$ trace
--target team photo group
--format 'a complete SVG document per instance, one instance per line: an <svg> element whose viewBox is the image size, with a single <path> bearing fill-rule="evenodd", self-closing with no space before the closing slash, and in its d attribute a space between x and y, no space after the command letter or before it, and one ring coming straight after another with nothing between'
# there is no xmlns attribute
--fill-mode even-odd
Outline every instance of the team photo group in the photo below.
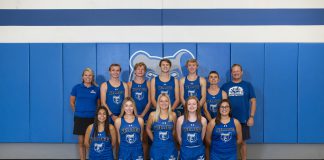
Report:
<svg viewBox="0 0 324 160"><path fill-rule="evenodd" d="M133 80L126 82L119 80L122 69L119 64L111 64L108 70L110 75L109 80L99 85L95 81L94 71L90 68L85 68L82 74L82 82L74 86L71 92L70 103L74 116L74 123L73 134L78 135L78 147L80 159L84 160L88 157L92 160L111 160L115 159L124 160L174 160L178 159L185 160L235 160L239 158L243 160L247 159L247 147L246 142L250 137L250 127L254 125L254 118L256 110L256 97L252 85L248 82L243 80L243 67L239 64L233 64L230 69L232 80L219 87L220 77L217 71L210 71L207 78L198 75L197 71L199 65L197 59L190 59L185 63L189 74L179 79L170 75L171 63L170 59L161 59L159 63L160 74L150 80L145 78L147 67L144 62L135 63Z"/></svg>

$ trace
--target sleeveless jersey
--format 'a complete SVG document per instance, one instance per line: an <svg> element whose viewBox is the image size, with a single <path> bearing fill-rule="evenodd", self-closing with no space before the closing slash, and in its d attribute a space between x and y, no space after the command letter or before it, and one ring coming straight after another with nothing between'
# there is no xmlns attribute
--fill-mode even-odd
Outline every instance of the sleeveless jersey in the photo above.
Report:
<svg viewBox="0 0 324 160"><path fill-rule="evenodd" d="M106 102L109 108L114 115L117 116L120 114L121 110L121 106L124 99L125 93L125 91L123 83L120 80L120 84L119 87L113 87L110 83L109 81L106 81L108 89L106 95Z"/></svg>
<svg viewBox="0 0 324 160"><path fill-rule="evenodd" d="M90 142L91 142L89 150L89 159L92 160L102 160L106 159L107 160L113 160L112 146L111 143L111 136L109 135L107 136L105 131L99 132L98 133L96 137L93 137L94 132L94 128L93 127L90 136Z"/></svg>
<svg viewBox="0 0 324 160"><path fill-rule="evenodd" d="M153 123L152 127L153 129L154 137L153 142L153 146L160 146L171 145L169 144L174 145L174 138L172 133L173 133L174 124L173 121L169 121L169 118L165 119L162 119L159 117L158 121Z"/></svg>
<svg viewBox="0 0 324 160"><path fill-rule="evenodd" d="M137 113L140 114L143 112L148 102L148 92L147 81L145 80L143 84L138 84L134 81L132 81L131 92L131 98L132 96L134 100L136 105Z"/></svg>
<svg viewBox="0 0 324 160"><path fill-rule="evenodd" d="M185 77L184 88L184 98L186 101L188 97L193 96L197 97L199 101L201 98L201 91L200 78L199 76L195 79L197 80L191 81L187 79L189 78Z"/></svg>
<svg viewBox="0 0 324 160"><path fill-rule="evenodd" d="M159 76L155 78L155 88L156 92L155 97L157 101L159 95L162 93L166 93L170 97L171 105L172 106L175 100L175 86L174 77L170 76L170 80L167 82L162 82L159 77Z"/></svg>
<svg viewBox="0 0 324 160"><path fill-rule="evenodd" d="M217 107L218 103L222 100L222 90L220 89L218 93L215 95L210 94L207 90L206 99L207 109L209 113L212 118L215 118L217 114Z"/></svg>
<svg viewBox="0 0 324 160"><path fill-rule="evenodd" d="M215 126L212 133L212 135L211 154L216 156L215 159L236 159L237 146L237 142L236 131L234 120L232 117L229 122L230 123L224 124L222 123Z"/></svg>
<svg viewBox="0 0 324 160"><path fill-rule="evenodd" d="M203 145L202 136L201 134L202 130L202 124L198 122L198 120L194 121L196 122L191 122L187 120L184 120L184 121L181 128L181 134L182 142L181 147L185 147L192 148L198 147L202 145Z"/></svg>
<svg viewBox="0 0 324 160"><path fill-rule="evenodd" d="M121 125L119 130L120 138L120 146L127 147L132 147L140 145L142 145L141 138L141 127L139 123L137 118L136 117L132 123L130 123L126 122L124 118L121 118Z"/></svg>

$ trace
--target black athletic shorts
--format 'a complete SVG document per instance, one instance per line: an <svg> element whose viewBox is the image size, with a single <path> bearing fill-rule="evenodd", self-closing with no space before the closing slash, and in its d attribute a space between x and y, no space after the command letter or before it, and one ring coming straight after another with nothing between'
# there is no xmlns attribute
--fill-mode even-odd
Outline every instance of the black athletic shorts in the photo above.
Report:
<svg viewBox="0 0 324 160"><path fill-rule="evenodd" d="M94 123L94 118L86 118L78 117L74 116L74 125L73 134L78 135L85 135L86 130L87 128L90 124Z"/></svg>
<svg viewBox="0 0 324 160"><path fill-rule="evenodd" d="M242 123L241 122L242 130L242 137L244 141L250 139L250 127L248 126L246 125L248 124Z"/></svg>

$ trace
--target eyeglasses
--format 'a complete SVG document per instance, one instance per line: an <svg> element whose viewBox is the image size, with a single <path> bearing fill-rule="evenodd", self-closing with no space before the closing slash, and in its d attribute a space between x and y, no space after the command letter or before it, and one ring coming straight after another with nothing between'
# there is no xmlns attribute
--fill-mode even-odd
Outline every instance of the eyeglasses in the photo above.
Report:
<svg viewBox="0 0 324 160"><path fill-rule="evenodd" d="M229 108L228 104L227 106L220 106L221 109L225 109Z"/></svg>

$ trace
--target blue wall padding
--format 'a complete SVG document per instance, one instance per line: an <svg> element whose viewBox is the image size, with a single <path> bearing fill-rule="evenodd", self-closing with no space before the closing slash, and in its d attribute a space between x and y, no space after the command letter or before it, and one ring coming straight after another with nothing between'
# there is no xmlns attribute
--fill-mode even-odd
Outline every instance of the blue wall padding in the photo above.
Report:
<svg viewBox="0 0 324 160"><path fill-rule="evenodd" d="M82 73L85 68L89 67L95 71L96 71L96 44L91 44L82 43L78 44L63 44L63 83L64 87L63 91L64 99L64 110L63 114L64 118L63 137L63 142L77 142L77 136L73 135L73 114L72 110L70 106L70 94L73 87L75 85L82 82Z"/></svg>
<svg viewBox="0 0 324 160"><path fill-rule="evenodd" d="M30 47L30 138L31 142L62 142L63 120L63 75L62 71L63 67L62 56L62 44L31 44Z"/></svg>
<svg viewBox="0 0 324 160"><path fill-rule="evenodd" d="M298 44L291 44L282 43L278 44L265 44L265 67L264 90L264 143L297 143L297 74L298 52Z"/></svg>
<svg viewBox="0 0 324 160"><path fill-rule="evenodd" d="M324 107L324 96L323 92L324 86L324 73L323 68L324 54L324 44L299 44L298 73L298 143L324 143L324 127L323 123Z"/></svg>
<svg viewBox="0 0 324 160"><path fill-rule="evenodd" d="M1 106L0 113L1 128L0 131L0 142L29 142L29 122L30 118L29 111L29 69L29 44L0 44L0 65L1 63L0 71L2 75L1 77L0 94L1 101L0 108Z"/></svg>
<svg viewBox="0 0 324 160"><path fill-rule="evenodd" d="M0 94L1 101L0 114L2 124L0 132L0 142L44 142L73 143L77 142L77 136L73 135L73 113L69 104L70 94L73 86L81 82L82 71L87 67L92 68L95 72L98 84L108 80L109 76L108 68L111 63L119 63L122 67L121 80L127 81L131 70L129 66L130 59L136 51L142 50L151 56L155 56L156 60L147 60L154 66L159 69L158 64L159 59L164 56L170 56L182 49L189 50L199 61L199 74L206 77L210 70L217 70L220 74L222 80L220 85L226 81L230 80L230 66L235 63L243 64L243 79L251 82L254 87L257 98L257 111L255 117L255 124L251 129L251 139L248 143L324 143L324 130L321 119L324 112L324 104L322 91L324 87L324 73L321 66L324 59L324 44L306 43L207 43L109 43L45 44L0 44L0 70L3 75L1 79ZM185 66L185 61L190 58L187 54L180 58L181 68L185 75L188 73Z"/></svg>
<svg viewBox="0 0 324 160"><path fill-rule="evenodd" d="M128 65L129 57L129 44L127 43L114 43L110 44L97 44L97 76L98 74L97 80L99 84L108 81L110 77L108 69L111 64L116 63L120 64L122 69L120 76L120 80L124 81L124 82L128 81L129 69L129 63Z"/></svg>
<svg viewBox="0 0 324 160"><path fill-rule="evenodd" d="M264 96L263 98L264 92L263 88L264 86L264 43L235 43L231 45L231 64L238 63L243 66L243 79L251 82L254 88L256 96L257 102L257 110L255 114L254 122L255 122L253 127L251 127L251 138L248 142L257 143L263 143L263 135L264 131L263 124L263 112Z"/></svg>
<svg viewBox="0 0 324 160"><path fill-rule="evenodd" d="M207 82L208 80L208 75L211 70L214 70L218 72L220 77L219 87L227 81L230 73L229 74L230 62L230 44L228 43L221 43L217 44L209 43L204 43L202 44L198 44L197 47L197 57L199 61L199 75L201 75L205 77Z"/></svg>

